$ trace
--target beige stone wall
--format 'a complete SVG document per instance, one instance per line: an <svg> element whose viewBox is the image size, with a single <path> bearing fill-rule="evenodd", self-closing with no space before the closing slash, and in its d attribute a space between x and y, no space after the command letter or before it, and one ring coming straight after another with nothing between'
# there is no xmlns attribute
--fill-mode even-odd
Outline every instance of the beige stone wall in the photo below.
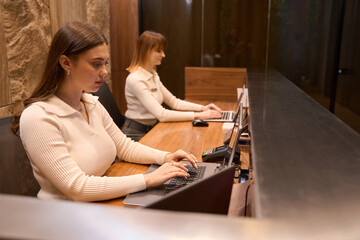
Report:
<svg viewBox="0 0 360 240"><path fill-rule="evenodd" d="M109 40L110 33L109 4L109 0L19 0L15 1L7 0L2 0L0 3L0 117L11 115L21 107L21 101L29 95L40 79L52 37L60 26L69 21L76 20L89 22L99 28ZM111 77L109 75L105 81L109 82Z"/></svg>

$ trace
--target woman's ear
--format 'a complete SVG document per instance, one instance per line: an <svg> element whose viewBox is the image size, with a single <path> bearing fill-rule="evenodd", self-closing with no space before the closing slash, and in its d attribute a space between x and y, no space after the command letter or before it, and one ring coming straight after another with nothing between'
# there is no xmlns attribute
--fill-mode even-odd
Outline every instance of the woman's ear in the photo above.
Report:
<svg viewBox="0 0 360 240"><path fill-rule="evenodd" d="M68 72L70 71L71 63L70 59L65 55L61 55L59 61L60 64L65 71Z"/></svg>

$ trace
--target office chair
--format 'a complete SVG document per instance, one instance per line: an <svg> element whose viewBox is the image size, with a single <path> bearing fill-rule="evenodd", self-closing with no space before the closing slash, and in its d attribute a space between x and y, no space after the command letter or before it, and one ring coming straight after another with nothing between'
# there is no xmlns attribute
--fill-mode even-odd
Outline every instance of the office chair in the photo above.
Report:
<svg viewBox="0 0 360 240"><path fill-rule="evenodd" d="M11 131L11 117L5 117L0 119L0 193L32 196L36 196L40 189L39 185L34 177L31 165L29 160L24 149L20 138L14 135Z"/></svg>
<svg viewBox="0 0 360 240"><path fill-rule="evenodd" d="M99 102L103 105L110 115L115 123L120 129L124 123L126 119L126 118L120 111L112 94L106 82L103 82L103 85L99 88L100 89L96 92L92 94L99 97Z"/></svg>

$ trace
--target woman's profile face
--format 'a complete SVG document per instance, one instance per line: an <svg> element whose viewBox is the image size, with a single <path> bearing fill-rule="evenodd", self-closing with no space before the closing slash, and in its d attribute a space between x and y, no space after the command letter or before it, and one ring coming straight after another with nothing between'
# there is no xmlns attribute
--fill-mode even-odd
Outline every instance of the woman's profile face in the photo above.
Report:
<svg viewBox="0 0 360 240"><path fill-rule="evenodd" d="M86 92L94 92L98 91L99 87L103 84L104 78L109 73L106 69L106 65L108 64L109 57L108 48L106 44L104 44L97 46L82 53L77 57L75 61L72 61L70 78L74 85L80 89Z"/></svg>
<svg viewBox="0 0 360 240"><path fill-rule="evenodd" d="M153 66L157 66L162 64L161 63L162 60L165 56L164 50L162 49L154 49L150 51L149 56L149 64Z"/></svg>

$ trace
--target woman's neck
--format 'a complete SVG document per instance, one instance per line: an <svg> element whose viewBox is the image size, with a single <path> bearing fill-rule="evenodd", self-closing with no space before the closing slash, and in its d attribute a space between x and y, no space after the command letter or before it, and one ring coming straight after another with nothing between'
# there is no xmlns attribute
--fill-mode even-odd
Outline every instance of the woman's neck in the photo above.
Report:
<svg viewBox="0 0 360 240"><path fill-rule="evenodd" d="M77 91L72 88L70 88L65 85L60 85L58 89L55 93L55 95L76 110L82 109L81 108L81 102L80 104L81 99L82 91Z"/></svg>
<svg viewBox="0 0 360 240"><path fill-rule="evenodd" d="M141 67L143 68L147 71L151 73L152 73L154 69L154 65L153 65L147 64L149 65L145 65Z"/></svg>

